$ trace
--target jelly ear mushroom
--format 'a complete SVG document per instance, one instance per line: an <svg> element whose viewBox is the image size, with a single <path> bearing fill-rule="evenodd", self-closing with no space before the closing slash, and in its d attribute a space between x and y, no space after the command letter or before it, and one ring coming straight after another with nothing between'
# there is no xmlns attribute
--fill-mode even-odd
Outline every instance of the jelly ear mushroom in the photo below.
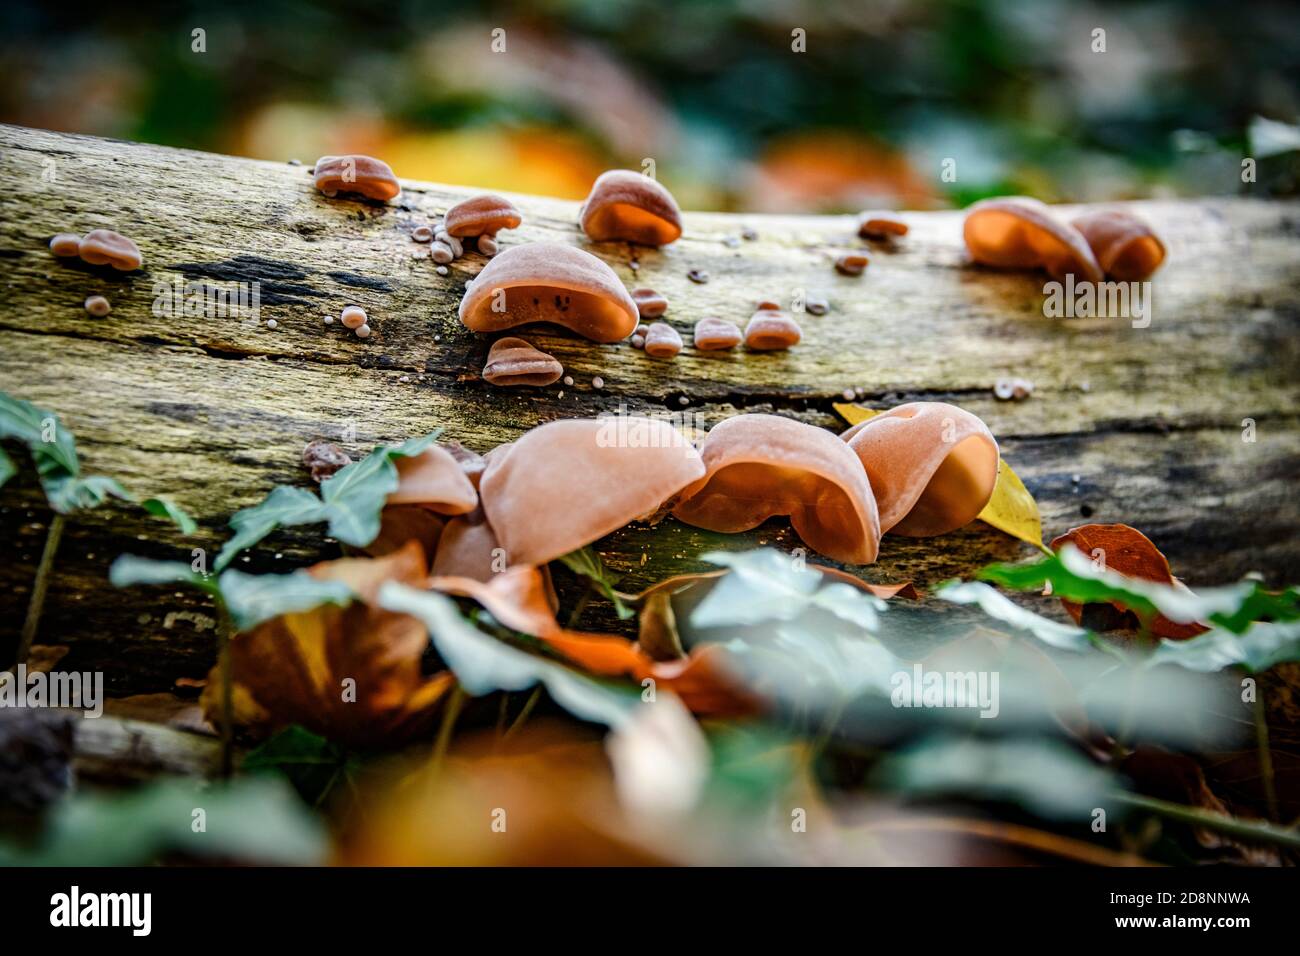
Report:
<svg viewBox="0 0 1300 956"><path fill-rule="evenodd" d="M95 229L88 233L79 241L78 252L80 258L93 265L109 265L118 271L132 271L142 266L142 256L138 247L134 241L114 231L105 229Z"/></svg>
<svg viewBox="0 0 1300 956"><path fill-rule="evenodd" d="M513 246L490 261L476 277L459 305L459 317L465 326L475 332L496 332L537 321L559 324L597 342L612 343L627 338L636 327L638 313L635 303L611 268L600 259L580 249L557 243L536 242Z"/></svg>
<svg viewBox="0 0 1300 956"><path fill-rule="evenodd" d="M1070 222L1085 238L1104 272L1111 278L1118 281L1139 281L1147 278L1162 265L1166 255L1165 246L1147 223L1130 213L1117 210L1101 210L1077 217Z"/></svg>
<svg viewBox="0 0 1300 956"><path fill-rule="evenodd" d="M459 238L483 236L495 236L500 230L517 228L522 222L522 214L510 201L496 194L483 194L454 205L446 214L443 227L450 236Z"/></svg>
<svg viewBox="0 0 1300 956"><path fill-rule="evenodd" d="M998 445L986 425L975 415L943 402L916 402L902 405L853 426L840 436L863 464L878 502L881 531L915 537L939 535L964 526L976 518L990 499L997 479L999 456Z"/></svg>
<svg viewBox="0 0 1300 956"><path fill-rule="evenodd" d="M747 348L760 351L779 350L787 349L797 344L803 335L800 326L773 302L762 302L747 324L744 333L744 342Z"/></svg>
<svg viewBox="0 0 1300 956"><path fill-rule="evenodd" d="M398 197L401 192L400 184L388 164L381 160L360 154L323 156L315 163L313 175L315 187L326 196L332 197L340 193L355 193L375 200L386 201Z"/></svg>
<svg viewBox="0 0 1300 956"><path fill-rule="evenodd" d="M1017 269L1041 267L1058 279L1072 273L1084 281L1099 282L1103 280L1103 272L1085 238L1079 230L1057 218L1045 204L1027 197L1009 197L983 200L970 207L963 227L965 242L974 261L992 267Z"/></svg>
<svg viewBox="0 0 1300 956"><path fill-rule="evenodd" d="M492 454L479 486L483 508L504 549L510 565L541 565L590 543L635 520L659 518L685 486L701 477L705 470L699 454L686 439L664 420L623 416L604 419L575 419L550 422L527 432L504 454Z"/></svg>
<svg viewBox="0 0 1300 956"><path fill-rule="evenodd" d="M399 482L398 487L386 498L386 505L419 505L440 514L457 515L472 511L478 505L478 495L460 461L449 451L439 446L433 446L418 455L396 459Z"/></svg>
<svg viewBox="0 0 1300 956"><path fill-rule="evenodd" d="M694 331L693 342L696 349L709 351L730 349L742 342L741 330L731 322L715 317L704 317L697 322Z"/></svg>
<svg viewBox="0 0 1300 956"><path fill-rule="evenodd" d="M494 342L490 349L482 377L489 383L500 386L514 386L521 385L544 386L554 383L563 375L562 364L552 356L537 349L525 340L515 337L505 337Z"/></svg>
<svg viewBox="0 0 1300 956"><path fill-rule="evenodd" d="M679 207L667 189L650 177L628 170L609 170L597 178L580 212L580 225L589 238L597 241L622 240L649 246L662 246L675 241L681 236L683 227Z"/></svg>
<svg viewBox="0 0 1300 956"><path fill-rule="evenodd" d="M788 515L795 531L809 547L833 559L857 565L875 562L881 533L875 498L865 472L850 448L832 433L802 422L768 414L742 414L722 421L709 432L700 451L707 470L705 476L686 489L672 514L683 522L714 531L732 533L754 529L772 516Z"/></svg>
<svg viewBox="0 0 1300 956"><path fill-rule="evenodd" d="M79 256L79 248L82 237L78 234L68 233L60 233L52 237L49 244L49 248L54 256L66 258Z"/></svg>

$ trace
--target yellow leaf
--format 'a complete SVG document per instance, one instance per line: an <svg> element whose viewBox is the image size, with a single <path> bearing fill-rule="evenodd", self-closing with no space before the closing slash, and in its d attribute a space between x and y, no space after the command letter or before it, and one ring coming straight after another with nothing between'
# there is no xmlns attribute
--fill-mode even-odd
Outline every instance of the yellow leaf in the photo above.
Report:
<svg viewBox="0 0 1300 956"><path fill-rule="evenodd" d="M1012 536L1042 549L1042 529L1040 512L1035 500L1017 475L1005 461L1000 459L997 480L990 500L977 518Z"/></svg>
<svg viewBox="0 0 1300 956"><path fill-rule="evenodd" d="M855 404L841 403L834 403L833 407L836 413L843 417L849 425L856 425L879 414L876 410L868 409Z"/></svg>

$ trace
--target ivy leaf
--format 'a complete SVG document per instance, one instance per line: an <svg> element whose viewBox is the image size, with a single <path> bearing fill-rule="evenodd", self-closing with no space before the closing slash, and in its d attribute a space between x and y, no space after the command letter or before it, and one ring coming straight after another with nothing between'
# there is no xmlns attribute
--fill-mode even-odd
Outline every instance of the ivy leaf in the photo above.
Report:
<svg viewBox="0 0 1300 956"><path fill-rule="evenodd" d="M74 476L80 474L80 464L73 435L54 413L0 391L0 439L13 438L23 442L28 448L43 479L60 473Z"/></svg>
<svg viewBox="0 0 1300 956"><path fill-rule="evenodd" d="M216 577L195 571L189 564L177 561L162 561L126 554L115 559L109 571L109 580L117 588L139 585L186 584L215 597L220 597L220 589Z"/></svg>
<svg viewBox="0 0 1300 956"><path fill-rule="evenodd" d="M320 497L310 490L291 486L276 486L262 503L239 511L229 521L236 534L223 546L214 563L219 572L239 553L256 544L277 528L327 522L329 534L346 544L364 548L379 535L382 510L386 499L398 486L399 478L394 459L419 455L433 444L440 433L440 429L428 435L393 446L377 446L370 455L341 469L322 483Z"/></svg>
<svg viewBox="0 0 1300 956"><path fill-rule="evenodd" d="M1208 621L1230 630L1243 630L1251 614L1265 614L1280 620L1300 620L1296 589L1291 589L1279 595L1270 594L1257 582L1250 581L1194 592L1166 584L1126 576L1099 566L1075 546L1068 544L1053 555L1036 562L1016 565L992 565L981 570L977 576L1016 590L1037 590L1050 583L1054 596L1084 604L1112 602L1120 604L1147 619L1158 613L1177 623Z"/></svg>
<svg viewBox="0 0 1300 956"><path fill-rule="evenodd" d="M220 572L241 552L256 544L279 527L318 523L325 520L324 507L319 498L312 491L292 486L276 486L261 504L240 510L231 517L229 525L236 533L222 548L214 562L215 569Z"/></svg>
<svg viewBox="0 0 1300 956"><path fill-rule="evenodd" d="M1041 515L1037 503L1019 477L1005 460L999 459L996 483L990 499L976 519L1038 548L1043 549Z"/></svg>
<svg viewBox="0 0 1300 956"><path fill-rule="evenodd" d="M943 737L888 756L873 771L871 780L873 784L921 798L941 796L1010 801L1044 818L1074 821L1105 804L1105 797L1116 789L1115 776L1060 743L1031 739L983 740Z"/></svg>
<svg viewBox="0 0 1300 956"><path fill-rule="evenodd" d="M0 449L0 487L7 483L7 481L16 474L16 467L7 453Z"/></svg>
<svg viewBox="0 0 1300 956"><path fill-rule="evenodd" d="M1214 672L1238 665L1253 673L1260 673L1279 663L1300 660L1300 621L1283 623L1257 622L1240 633L1221 627L1190 639L1175 641L1163 639L1148 660L1148 665L1173 664L1193 671Z"/></svg>
<svg viewBox="0 0 1300 956"><path fill-rule="evenodd" d="M885 609L885 601L843 582L830 582L821 572L797 564L796 559L768 547L745 552L710 552L701 556L704 561L730 569L691 613L690 623L697 628L755 625L760 623L794 620L815 609L826 611L842 621L872 632L879 628L878 612Z"/></svg>
<svg viewBox="0 0 1300 956"><path fill-rule="evenodd" d="M393 582L387 582L379 592L379 604L388 610L411 615L427 626L434 647L456 676L462 689L472 696L480 696L497 691L518 692L542 683L556 702L580 719L615 727L624 726L641 700L636 691L624 691L588 678L569 669L506 644L477 629L464 618L451 600L438 593L421 591Z"/></svg>
<svg viewBox="0 0 1300 956"><path fill-rule="evenodd" d="M141 504L142 508L151 515L168 518L174 522L184 534L189 535L194 534L197 530L197 523L184 509L165 496L156 496L144 500Z"/></svg>
<svg viewBox="0 0 1300 956"><path fill-rule="evenodd" d="M75 793L53 809L41 841L30 849L0 845L0 865L53 866L126 866L152 863L164 855L177 852L196 857L254 863L290 865L318 865L324 863L329 848L325 828L284 783L265 776L206 786L192 780L166 779L123 794ZM205 813L206 828L195 832L193 810L202 807Z"/></svg>
<svg viewBox="0 0 1300 956"><path fill-rule="evenodd" d="M614 587L619 581L618 577L610 574L604 565L601 556L591 546L584 546L557 559L573 572L590 580L613 604L619 620L626 620L632 617L635 612L624 604Z"/></svg>
<svg viewBox="0 0 1300 956"><path fill-rule="evenodd" d="M62 514L98 507L111 496L128 501L134 501L133 497L114 479L104 476L92 476L61 475L43 480L48 502L53 509Z"/></svg>
<svg viewBox="0 0 1300 956"><path fill-rule="evenodd" d="M976 604L989 616L1018 629L1025 631L1053 647L1080 652L1088 650L1092 645L1090 633L1084 629L1056 622L1018 605L988 585L978 582L955 582L943 586L935 593L938 598L961 605Z"/></svg>
<svg viewBox="0 0 1300 956"><path fill-rule="evenodd" d="M240 769L246 773L282 773L293 785L303 799L314 805L319 805L329 793L341 775L350 773L354 764L344 749L295 723L273 735L248 753L241 762Z"/></svg>
<svg viewBox="0 0 1300 956"><path fill-rule="evenodd" d="M232 620L240 632L247 631L261 623L284 614L310 610L327 603L345 607L355 598L352 591L344 582L319 579L304 570L283 574L252 575L233 569L223 571L219 579L219 589Z"/></svg>

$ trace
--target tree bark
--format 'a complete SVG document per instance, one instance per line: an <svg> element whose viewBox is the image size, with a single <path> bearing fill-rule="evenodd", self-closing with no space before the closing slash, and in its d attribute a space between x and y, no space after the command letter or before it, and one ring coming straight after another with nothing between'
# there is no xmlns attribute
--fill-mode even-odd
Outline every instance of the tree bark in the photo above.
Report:
<svg viewBox="0 0 1300 956"><path fill-rule="evenodd" d="M706 427L740 411L770 411L841 429L832 407L848 389L863 388L862 404L880 408L917 399L953 401L985 419L1041 507L1047 538L1087 521L1130 523L1150 535L1189 584L1222 582L1256 570L1274 585L1300 580L1300 421L1297 414L1300 204L1236 199L1132 203L1168 242L1169 262L1154 278L1154 317L1146 329L1119 318L1045 318L1043 275L986 271L965 262L959 211L908 214L913 231L893 249L861 242L853 218L687 214L684 238L663 250L588 242L576 227L576 203L517 196L525 221L504 242L551 240L576 244L604 258L629 287L651 286L670 299L669 319L689 344L673 361L656 361L628 345L596 345L553 329L528 330L528 339L560 359L575 383L539 389L494 389L479 378L490 339L464 329L456 312L465 284L486 261L469 253L440 277L428 259L414 259L410 231L475 191L411 181L392 205L323 197L313 189L307 167L0 126L2 298L0 313L0 388L58 412L77 436L87 471L115 476L138 495L168 494L199 518L201 533L187 539L167 524L116 504L68 518L37 642L69 646L62 669L103 669L112 695L170 690L177 677L202 677L215 660L215 614L196 594L162 589L113 590L106 568L123 551L189 560L191 547L216 554L230 513L259 500L277 483L310 483L298 456L314 437L339 441L353 454L441 426L445 436L482 452L544 421L617 409L688 414ZM12 656L50 517L29 467L1 491L0 658ZM1027 547L980 523L928 541L888 537L866 579L930 585L993 561L1030 555ZM699 352L689 346L694 321L715 314L743 325L760 299L789 300L801 291L829 298L830 314L800 316L805 340L789 353ZM628 590L701 565L696 557L723 539L669 520L655 528L628 527L598 544ZM260 320L158 314L154 284L260 282ZM144 269L123 275L50 255L53 233L111 227L137 240ZM277 533L236 567L279 572L335 552L310 530ZM375 334L364 340L322 319L353 303L366 308ZM991 385L1008 374L1030 379L1036 390L1026 402L997 402ZM861 278L842 277L831 267L837 253L864 248L873 261ZM726 542L796 544L779 522ZM616 629L616 620L594 601L582 625ZM82 306L93 293L112 301L110 316L93 319ZM573 499L580 507L583 475L573 475ZM1243 441L1244 420L1253 419L1256 441ZM691 269L709 273L704 285L686 278Z"/></svg>

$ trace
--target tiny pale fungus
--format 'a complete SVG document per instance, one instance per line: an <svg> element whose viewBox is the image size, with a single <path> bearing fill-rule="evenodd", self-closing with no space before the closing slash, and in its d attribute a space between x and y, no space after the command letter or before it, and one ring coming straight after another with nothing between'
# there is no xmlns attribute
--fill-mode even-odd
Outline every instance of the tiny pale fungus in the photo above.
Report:
<svg viewBox="0 0 1300 956"><path fill-rule="evenodd" d="M645 344L645 336L639 333L631 335L630 343L633 348L642 349Z"/></svg>
<svg viewBox="0 0 1300 956"><path fill-rule="evenodd" d="M477 243L477 248L480 253L486 257L494 257L499 251L499 244L495 237L485 235L478 238Z"/></svg>
<svg viewBox="0 0 1300 956"><path fill-rule="evenodd" d="M432 241L434 234L433 229L428 225L423 224L414 228L411 235L413 240L418 243L428 243Z"/></svg>
<svg viewBox="0 0 1300 956"><path fill-rule="evenodd" d="M844 253L837 257L834 268L843 275L854 277L862 275L869 263L868 257L860 253Z"/></svg>
<svg viewBox="0 0 1300 956"><path fill-rule="evenodd" d="M868 564L876 560L881 531L876 504L867 476L852 450L832 433L802 422L768 414L740 414L722 421L708 433L700 452L708 472L684 491L672 514L686 523L717 532L732 533L751 530L773 516L787 515L800 539L821 554L850 564Z"/></svg>
<svg viewBox="0 0 1300 956"><path fill-rule="evenodd" d="M1025 197L1007 197L981 200L970 207L963 228L965 242L974 262L998 268L1017 269L1041 268L1059 280L1069 273L1087 282L1102 282L1103 271L1082 233L1073 226L1058 219L1048 206L1037 200Z"/></svg>
<svg viewBox="0 0 1300 956"><path fill-rule="evenodd" d="M885 240L906 235L910 229L906 223L881 213L860 213L858 234L861 239Z"/></svg>
<svg viewBox="0 0 1300 956"><path fill-rule="evenodd" d="M459 515L473 511L478 504L478 496L473 484L456 456L443 447L434 445L414 457L398 457L395 462L399 478L398 488L387 496L386 505L418 505L443 515Z"/></svg>
<svg viewBox="0 0 1300 956"><path fill-rule="evenodd" d="M693 340L695 348L706 351L732 349L742 341L742 332L734 323L715 317L706 317L699 320L695 325Z"/></svg>
<svg viewBox="0 0 1300 956"><path fill-rule="evenodd" d="M318 159L314 167L314 183L316 188L326 196L332 197L340 193L355 193L376 200L386 201L398 197L401 192L400 184L388 164L376 158L358 154L334 156L324 156Z"/></svg>
<svg viewBox="0 0 1300 956"><path fill-rule="evenodd" d="M638 288L631 293L633 299L637 306L639 314L642 319L659 318L666 313L668 306L667 298L652 289L644 288Z"/></svg>
<svg viewBox="0 0 1300 956"><path fill-rule="evenodd" d="M495 236L500 230L517 228L522 222L521 213L510 201L496 194L482 194L466 200L452 207L447 213L444 220L444 228L451 237L462 238L474 236Z"/></svg>
<svg viewBox="0 0 1300 956"><path fill-rule="evenodd" d="M85 310L91 315L97 317L103 317L109 314L111 307L109 300L103 296L99 295L92 295L85 300L84 305Z"/></svg>
<svg viewBox="0 0 1300 956"><path fill-rule="evenodd" d="M494 332L536 322L556 323L597 342L613 343L627 338L637 326L636 305L612 269L598 257L564 244L535 242L511 247L492 259L480 272L460 303L459 316L467 328L477 332Z"/></svg>
<svg viewBox="0 0 1300 956"><path fill-rule="evenodd" d="M342 311L340 317L341 323L347 328L355 331L367 323L367 314L360 306L347 306Z"/></svg>
<svg viewBox="0 0 1300 956"><path fill-rule="evenodd" d="M95 229L88 233L80 240L78 251L80 258L93 265L109 265L118 271L130 271L140 268L142 264L142 256L138 247L134 241L114 231L105 229Z"/></svg>
<svg viewBox="0 0 1300 956"><path fill-rule="evenodd" d="M988 502L996 482L999 457L997 442L983 421L970 413L943 402L906 403L851 427L840 436L862 461L879 505L881 530L915 538L947 533L973 521Z"/></svg>
<svg viewBox="0 0 1300 956"><path fill-rule="evenodd" d="M592 542L636 520L658 517L685 486L704 475L704 466L696 449L665 420L613 415L605 419L571 419L547 423L525 433L504 455L493 454L480 483L483 508L511 564L540 565Z"/></svg>
<svg viewBox="0 0 1300 956"><path fill-rule="evenodd" d="M801 328L793 319L778 309L762 308L773 303L760 303L760 307L747 323L744 334L744 343L748 349L760 351L783 350L798 344L802 336Z"/></svg>
<svg viewBox="0 0 1300 956"><path fill-rule="evenodd" d="M1101 210L1077 217L1070 222L1084 237L1105 274L1116 281L1140 281L1146 279L1162 265L1166 255L1165 246L1147 223L1128 212L1117 210Z"/></svg>
<svg viewBox="0 0 1300 956"><path fill-rule="evenodd" d="M683 345L682 338L673 327L664 322L655 322L649 328L644 340L644 349L647 355L657 358L674 358L681 350Z"/></svg>
<svg viewBox="0 0 1300 956"><path fill-rule="evenodd" d="M523 339L515 337L505 337L493 342L483 372L483 378L490 383L499 386L515 386L520 385L543 386L549 385L560 379L563 374L562 364L552 356L539 350Z"/></svg>
<svg viewBox="0 0 1300 956"><path fill-rule="evenodd" d="M662 246L675 241L682 233L681 213L675 200L665 187L652 178L630 170L611 170L599 175L580 211L581 229L595 241L620 240L651 246Z"/></svg>
<svg viewBox="0 0 1300 956"><path fill-rule="evenodd" d="M364 324L355 330L355 335L360 338L368 338L372 333L372 329L368 324Z"/></svg>
<svg viewBox="0 0 1300 956"><path fill-rule="evenodd" d="M434 241L430 248L430 254L431 258L436 264L445 266L450 263L455 259L455 255L451 247L440 241Z"/></svg>
<svg viewBox="0 0 1300 956"><path fill-rule="evenodd" d="M68 233L61 233L53 236L48 246L54 256L66 258L79 256L79 248L82 237L78 234Z"/></svg>

